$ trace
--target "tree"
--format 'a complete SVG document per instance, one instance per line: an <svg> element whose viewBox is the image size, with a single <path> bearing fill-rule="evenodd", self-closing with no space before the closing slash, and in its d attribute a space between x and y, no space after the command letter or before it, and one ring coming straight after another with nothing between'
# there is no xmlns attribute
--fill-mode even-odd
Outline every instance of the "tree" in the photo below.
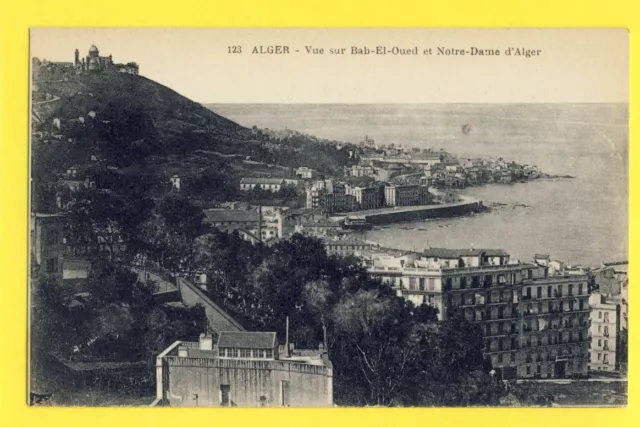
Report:
<svg viewBox="0 0 640 427"><path fill-rule="evenodd" d="M348 296L334 307L332 315L335 327L334 333L340 337L342 342L332 354L341 375L348 376L353 384L364 389L364 403L371 405L381 405L386 406L399 403L406 392L404 386L416 373L414 369L416 358L420 355L419 348L412 337L415 330L409 311L410 306L403 300L373 290L367 291L362 290Z"/></svg>
<svg viewBox="0 0 640 427"><path fill-rule="evenodd" d="M166 232L165 237L166 241L164 262L168 264L164 266L174 271L186 271L189 275L195 255L195 244L198 237L206 233L210 229L204 222L205 217L202 210L185 199L176 197L170 197L164 199L159 208L159 218L162 222L162 227L166 227Z"/></svg>

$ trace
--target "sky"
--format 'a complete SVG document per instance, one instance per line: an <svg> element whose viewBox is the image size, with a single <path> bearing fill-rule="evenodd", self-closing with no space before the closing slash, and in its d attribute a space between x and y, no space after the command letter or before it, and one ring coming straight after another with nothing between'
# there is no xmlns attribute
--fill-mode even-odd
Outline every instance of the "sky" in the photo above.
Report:
<svg viewBox="0 0 640 427"><path fill-rule="evenodd" d="M115 63L138 62L140 74L167 86L192 100L203 103L333 103L518 102L628 102L628 33L623 30L546 30L416 29L410 30L374 29L311 29L111 28L31 28L31 56L54 61L73 61L76 47L84 57L92 43L99 48L101 57L112 54ZM378 45L407 48L419 47L420 52L427 47L470 48L505 50L509 47L540 49L540 56L531 58L515 57L428 56L422 53L416 56L329 55L330 48L374 47ZM255 46L285 45L300 52L287 55L255 55L250 52ZM324 54L306 54L306 46L324 50ZM229 46L242 46L242 54L229 53Z"/></svg>

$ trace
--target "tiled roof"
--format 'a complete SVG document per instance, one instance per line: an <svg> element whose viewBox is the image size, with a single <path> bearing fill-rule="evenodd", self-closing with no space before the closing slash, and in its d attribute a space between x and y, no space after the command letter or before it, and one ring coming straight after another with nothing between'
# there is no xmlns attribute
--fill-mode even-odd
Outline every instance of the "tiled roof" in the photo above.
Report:
<svg viewBox="0 0 640 427"><path fill-rule="evenodd" d="M276 332L234 332L222 331L219 333L218 344L218 348L240 348L263 349L273 349L276 344Z"/></svg>
<svg viewBox="0 0 640 427"><path fill-rule="evenodd" d="M266 184L279 185L283 184L284 180L283 178L250 178L246 177L241 179L240 183L243 184Z"/></svg>
<svg viewBox="0 0 640 427"><path fill-rule="evenodd" d="M479 256L483 254L487 256L509 256L508 252L498 249L459 249L437 248L430 248L423 251L422 255L426 257L434 257L448 259L456 259L463 256Z"/></svg>

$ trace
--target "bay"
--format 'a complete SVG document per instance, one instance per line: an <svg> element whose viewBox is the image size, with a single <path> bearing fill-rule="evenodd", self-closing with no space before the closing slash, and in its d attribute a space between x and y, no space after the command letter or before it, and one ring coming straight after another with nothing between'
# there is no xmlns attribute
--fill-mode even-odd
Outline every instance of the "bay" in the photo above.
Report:
<svg viewBox="0 0 640 427"><path fill-rule="evenodd" d="M525 164L534 164L549 174L572 175L574 179L543 180L511 185L492 185L465 189L466 193L474 196L493 206L491 212L469 217L398 224L368 232L367 238L386 246L418 251L428 246L454 248L481 247L505 249L516 258L530 261L535 253L545 253L571 264L598 265L605 261L627 259L628 231L628 106L624 104L285 104L214 104L207 107L245 126L276 129L288 128L323 138L357 143L367 136L379 143L446 150L465 157L499 157Z"/></svg>

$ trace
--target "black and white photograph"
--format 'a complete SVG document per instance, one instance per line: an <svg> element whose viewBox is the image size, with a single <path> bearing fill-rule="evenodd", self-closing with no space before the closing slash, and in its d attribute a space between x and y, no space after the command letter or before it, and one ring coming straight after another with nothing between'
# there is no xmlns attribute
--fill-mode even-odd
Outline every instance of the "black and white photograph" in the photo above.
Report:
<svg viewBox="0 0 640 427"><path fill-rule="evenodd" d="M627 406L628 290L628 34L623 30L474 30L275 30L31 28L29 307L29 405L42 406L270 407L621 407ZM573 60L568 47L609 53L604 57Z"/></svg>

